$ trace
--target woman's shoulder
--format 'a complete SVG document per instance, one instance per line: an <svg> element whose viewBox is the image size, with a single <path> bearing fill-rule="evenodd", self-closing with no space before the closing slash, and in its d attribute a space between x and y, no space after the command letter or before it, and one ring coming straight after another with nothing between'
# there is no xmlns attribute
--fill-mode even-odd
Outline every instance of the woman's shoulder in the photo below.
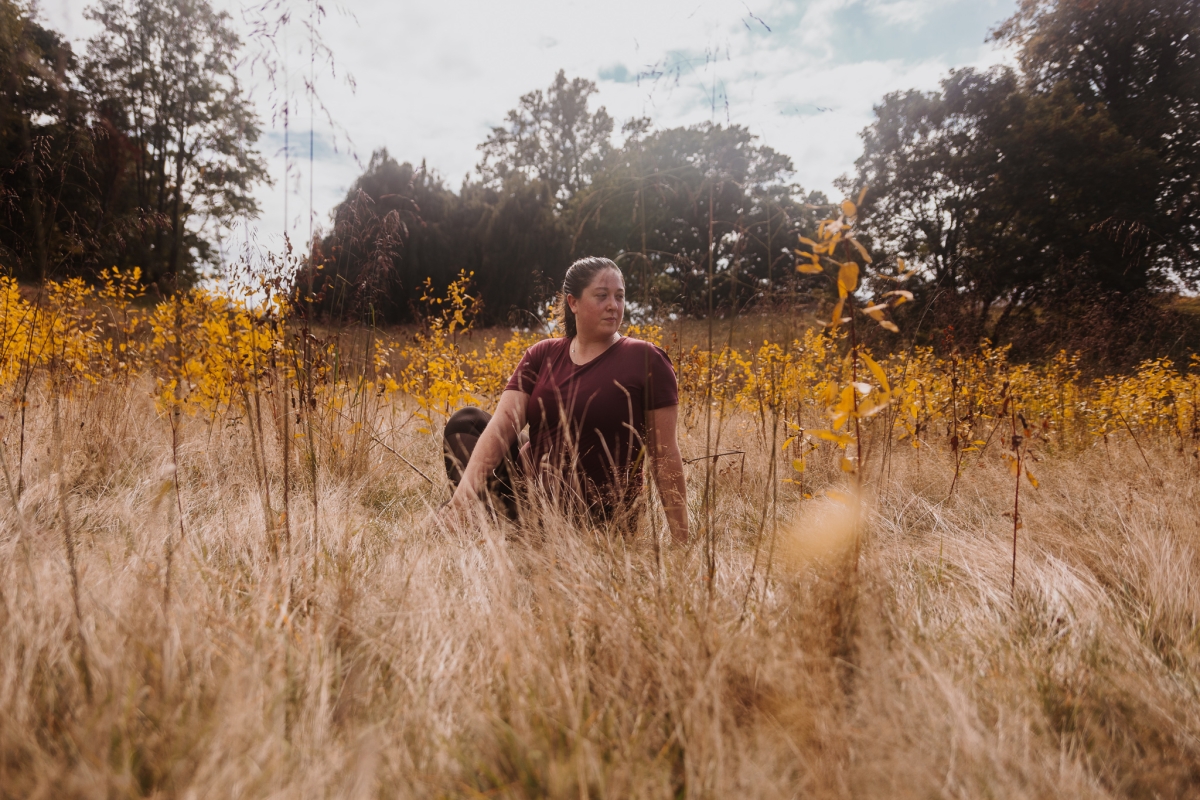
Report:
<svg viewBox="0 0 1200 800"><path fill-rule="evenodd" d="M623 336L621 341L629 352L641 354L657 354L669 362L670 360L668 353L658 345L648 341L629 336Z"/></svg>
<svg viewBox="0 0 1200 800"><path fill-rule="evenodd" d="M531 356L543 356L564 349L569 342L568 339L561 337L550 337L539 341L528 347L526 353Z"/></svg>

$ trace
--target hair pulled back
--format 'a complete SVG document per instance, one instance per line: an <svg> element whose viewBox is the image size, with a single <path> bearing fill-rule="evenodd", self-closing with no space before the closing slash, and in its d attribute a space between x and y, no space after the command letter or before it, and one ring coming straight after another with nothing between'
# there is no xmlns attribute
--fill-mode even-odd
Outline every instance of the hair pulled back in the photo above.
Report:
<svg viewBox="0 0 1200 800"><path fill-rule="evenodd" d="M586 257L575 261L567 270L557 304L556 320L565 332L566 338L574 338L577 334L576 314L571 310L567 300L568 295L579 298L599 272L608 269L615 270L623 278L623 274L615 262L608 258L596 257Z"/></svg>

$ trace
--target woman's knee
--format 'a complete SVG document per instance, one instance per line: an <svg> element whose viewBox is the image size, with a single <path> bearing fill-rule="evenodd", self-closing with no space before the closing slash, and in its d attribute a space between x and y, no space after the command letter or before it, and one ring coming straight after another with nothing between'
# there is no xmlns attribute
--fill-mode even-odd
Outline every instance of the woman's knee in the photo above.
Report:
<svg viewBox="0 0 1200 800"><path fill-rule="evenodd" d="M453 435L467 435L480 436L490 420L492 415L476 407L469 406L458 410L448 419L444 431L444 437L448 438Z"/></svg>

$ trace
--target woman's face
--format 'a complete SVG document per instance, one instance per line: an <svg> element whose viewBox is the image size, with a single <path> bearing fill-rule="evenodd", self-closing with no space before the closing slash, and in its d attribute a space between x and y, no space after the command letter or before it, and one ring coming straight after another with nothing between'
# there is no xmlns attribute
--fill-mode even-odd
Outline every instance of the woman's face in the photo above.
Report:
<svg viewBox="0 0 1200 800"><path fill-rule="evenodd" d="M576 324L579 335L587 339L602 339L611 336L618 331L622 322L625 300L625 289L623 279L619 272L613 269L603 269L595 275L580 297L568 295L567 302L576 316Z"/></svg>

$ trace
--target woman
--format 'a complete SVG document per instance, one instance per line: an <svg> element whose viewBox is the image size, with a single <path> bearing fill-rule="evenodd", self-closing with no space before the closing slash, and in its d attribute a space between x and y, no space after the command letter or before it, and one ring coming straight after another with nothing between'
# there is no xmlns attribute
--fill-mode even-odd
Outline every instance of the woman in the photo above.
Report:
<svg viewBox="0 0 1200 800"><path fill-rule="evenodd" d="M461 409L448 420L443 441L447 472L456 489L449 506L461 510L490 490L501 498L511 512L515 507L512 473L517 470L526 482L537 482L552 495L586 508L593 516L615 517L629 510L641 491L643 462L648 454L673 537L680 542L688 541L686 490L677 439L678 387L667 353L652 344L620 335L626 293L622 273L613 260L586 257L572 264L565 277L559 304L559 322L567 335L534 344L524 355L501 397L494 417L476 408ZM528 442L523 442L525 424L529 423Z"/></svg>

